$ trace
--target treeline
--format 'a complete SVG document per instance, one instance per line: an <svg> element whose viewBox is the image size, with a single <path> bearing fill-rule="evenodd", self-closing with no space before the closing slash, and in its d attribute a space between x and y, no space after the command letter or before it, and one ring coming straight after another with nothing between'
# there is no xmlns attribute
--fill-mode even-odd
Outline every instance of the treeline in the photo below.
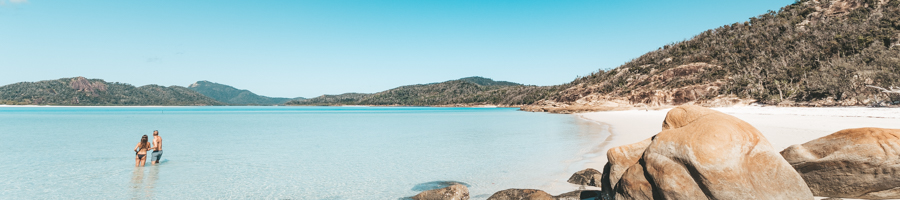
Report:
<svg viewBox="0 0 900 200"><path fill-rule="evenodd" d="M481 77L469 77L461 79L429 84L423 84L403 86L372 94L350 93L338 95L325 95L314 98L290 101L286 105L389 105L412 106L457 105L481 105L485 104L498 105L517 105L530 104L536 101L550 96L559 87L550 87L530 86L504 81L495 81Z"/></svg>
<svg viewBox="0 0 900 200"><path fill-rule="evenodd" d="M288 98L277 98L262 96L256 94L248 90L241 90L228 85L221 84L208 81L199 81L187 87L192 90L221 102L231 105L281 105L291 100Z"/></svg>
<svg viewBox="0 0 900 200"><path fill-rule="evenodd" d="M187 88L178 86L167 87L155 85L148 85L139 87L117 82L109 83L99 79L87 79L83 77L77 77L35 82L21 82L0 87L0 103L10 105L86 105L97 106L118 105L122 106L131 105L159 105L163 106L186 105L224 105L224 104Z"/></svg>

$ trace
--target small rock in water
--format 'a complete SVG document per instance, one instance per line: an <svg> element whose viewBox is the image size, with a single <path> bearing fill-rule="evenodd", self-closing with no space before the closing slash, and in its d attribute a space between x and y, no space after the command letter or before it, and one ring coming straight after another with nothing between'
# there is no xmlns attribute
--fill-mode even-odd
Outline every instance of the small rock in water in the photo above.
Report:
<svg viewBox="0 0 900 200"><path fill-rule="evenodd" d="M530 189L507 189L495 193L487 200L553 200L554 198L553 196L545 192L540 190Z"/></svg>
<svg viewBox="0 0 900 200"><path fill-rule="evenodd" d="M588 168L575 173L566 181L573 184L581 185L585 185L589 186L600 187L601 180L602 176L602 172L592 168Z"/></svg>
<svg viewBox="0 0 900 200"><path fill-rule="evenodd" d="M555 196L555 200L602 200L601 197L601 191L597 190L576 190L578 191L574 191L561 194L557 196Z"/></svg>
<svg viewBox="0 0 900 200"><path fill-rule="evenodd" d="M464 185L454 184L444 188L424 191L411 198L417 200L469 200L469 195L468 188Z"/></svg>

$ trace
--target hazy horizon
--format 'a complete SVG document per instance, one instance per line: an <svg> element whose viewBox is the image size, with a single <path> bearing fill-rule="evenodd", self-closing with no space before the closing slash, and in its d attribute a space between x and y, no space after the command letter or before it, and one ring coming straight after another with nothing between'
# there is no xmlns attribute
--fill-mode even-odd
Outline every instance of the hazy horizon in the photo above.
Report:
<svg viewBox="0 0 900 200"><path fill-rule="evenodd" d="M517 1L459 1L449 2L427 1L398 1L382 2L360 1L242 2L123 2L113 1L57 2L33 0L0 0L0 25L5 29L0 35L0 66L13 73L0 74L0 85L82 76L138 86L150 84L187 86L202 79L272 97L310 97L351 92L372 93L403 85L438 82L476 76L531 85L553 85L566 83L600 69L611 69L663 45L684 40L708 29L746 20L793 3L787 0L774 0L743 2L695 1L679 2L661 1L627 2L573 1L569 2Z"/></svg>

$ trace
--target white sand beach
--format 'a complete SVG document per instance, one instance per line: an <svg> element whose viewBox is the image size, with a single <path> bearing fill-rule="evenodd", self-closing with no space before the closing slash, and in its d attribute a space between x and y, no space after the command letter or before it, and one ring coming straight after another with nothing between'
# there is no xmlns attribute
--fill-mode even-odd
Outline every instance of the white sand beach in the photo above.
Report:
<svg viewBox="0 0 900 200"><path fill-rule="evenodd" d="M777 151L781 151L791 145L804 143L847 128L874 127L900 129L900 108L835 107L823 108L776 107L745 106L745 107L712 108L734 116L751 124L761 132ZM601 156L593 156L590 162L585 163L584 167L601 170L606 162L606 151L613 147L635 143L650 137L661 131L661 125L669 109L663 110L640 110L593 112L575 114L586 119L609 125L610 138L589 154L597 154Z"/></svg>

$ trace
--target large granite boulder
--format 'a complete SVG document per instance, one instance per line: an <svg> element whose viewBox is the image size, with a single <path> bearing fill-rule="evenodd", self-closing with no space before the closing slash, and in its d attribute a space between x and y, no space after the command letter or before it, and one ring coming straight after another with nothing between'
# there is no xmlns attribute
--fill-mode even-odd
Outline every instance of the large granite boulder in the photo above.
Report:
<svg viewBox="0 0 900 200"><path fill-rule="evenodd" d="M554 200L553 196L541 190L529 189L506 189L508 190L503 190L495 193L487 199L489 200Z"/></svg>
<svg viewBox="0 0 900 200"><path fill-rule="evenodd" d="M637 164L646 149L650 144L653 141L649 138L637 143L615 147L608 150L607 153L607 157L608 161L604 169L601 180L602 184L601 188L605 191L610 191L617 186L616 185L627 169L636 164Z"/></svg>
<svg viewBox="0 0 900 200"><path fill-rule="evenodd" d="M900 129L864 128L842 130L821 138L799 145L793 145L781 152L782 156L799 172L815 196L870 199L900 199Z"/></svg>
<svg viewBox="0 0 900 200"><path fill-rule="evenodd" d="M600 187L601 183L602 173L594 168L588 168L575 173L566 181L573 184Z"/></svg>
<svg viewBox="0 0 900 200"><path fill-rule="evenodd" d="M637 143L615 147L608 150L607 153L608 162L604 167L604 171L601 180L601 187L604 192L604 199L612 199L614 192L614 190L622 177L629 168L637 164L646 149L650 144L653 141L649 138ZM636 180L635 178L630 181Z"/></svg>
<svg viewBox="0 0 900 200"><path fill-rule="evenodd" d="M465 185L457 184L453 184L444 188L424 191L410 198L416 200L469 200L469 194L468 189Z"/></svg>
<svg viewBox="0 0 900 200"><path fill-rule="evenodd" d="M697 106L686 105L675 108L668 112L663 124L663 131L652 137L649 145L635 164L627 168L615 187L615 199L813 199L812 194L800 175L773 148L760 132L748 123L727 114Z"/></svg>

